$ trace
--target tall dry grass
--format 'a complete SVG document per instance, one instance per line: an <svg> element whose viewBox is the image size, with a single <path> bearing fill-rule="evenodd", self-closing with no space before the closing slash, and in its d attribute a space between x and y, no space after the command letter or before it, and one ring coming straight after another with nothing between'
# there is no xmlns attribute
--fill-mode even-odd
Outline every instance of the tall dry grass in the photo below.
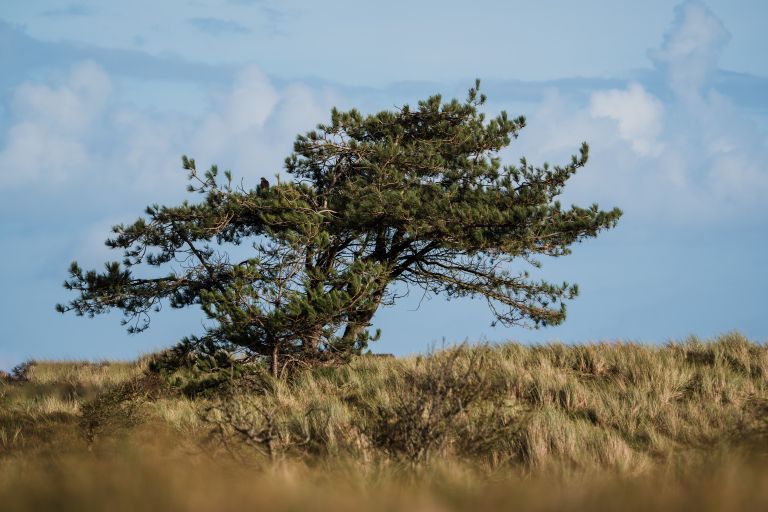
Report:
<svg viewBox="0 0 768 512"><path fill-rule="evenodd" d="M768 349L733 332L706 342L694 338L661 346L620 343L524 346L518 344L451 348L426 356L397 359L359 357L347 366L298 372L280 381L257 368L193 366L157 373L148 357L134 364L32 363L24 369L23 381L0 383L0 504L12 505L9 510L57 510L148 509L223 510L258 507L275 510L322 509L403 509L446 510L514 507L530 510L635 510L659 509L748 510L768 508Z"/></svg>

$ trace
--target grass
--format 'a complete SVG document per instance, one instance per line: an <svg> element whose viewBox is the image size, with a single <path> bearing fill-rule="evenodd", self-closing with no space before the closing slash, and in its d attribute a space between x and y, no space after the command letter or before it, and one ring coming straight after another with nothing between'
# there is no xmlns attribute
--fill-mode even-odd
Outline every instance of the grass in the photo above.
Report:
<svg viewBox="0 0 768 512"><path fill-rule="evenodd" d="M167 354L128 363L79 363L29 362L17 372L17 380L0 383L0 503L9 510L169 510L233 510L245 507L275 510L445 510L515 508L526 510L690 510L768 510L768 347L732 333L707 342L693 338L659 347L628 343L524 346L518 344L452 348L421 357L398 359L359 357L348 366L299 372L280 382L259 368L194 360L175 370L161 364Z"/></svg>

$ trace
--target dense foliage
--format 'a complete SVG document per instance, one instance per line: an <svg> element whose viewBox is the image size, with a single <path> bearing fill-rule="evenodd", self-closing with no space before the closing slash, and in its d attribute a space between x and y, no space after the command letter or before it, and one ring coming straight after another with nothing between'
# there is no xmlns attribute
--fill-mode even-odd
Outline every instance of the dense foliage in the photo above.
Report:
<svg viewBox="0 0 768 512"><path fill-rule="evenodd" d="M481 296L487 300L498 323L537 326L555 325L565 320L565 301L577 295L576 286L531 280L527 272L512 272L510 263L519 259L538 267L536 257L568 255L569 246L616 224L620 210L601 211L597 205L564 209L556 199L568 179L588 161L586 143L568 165L535 167L522 158L519 165L502 165L498 155L526 124L524 118L509 119L505 111L488 121L480 109L485 101L477 82L465 101L443 102L439 94L410 107L364 116L357 111L332 111L331 122L298 137L285 165L291 180L270 185L265 179L255 189L233 186L229 171L221 181L215 166L200 175L193 159L182 158L191 182L188 190L204 194L204 201L172 207L152 205L136 223L116 226L108 246L125 251L123 262L108 263L104 272L84 271L73 262L65 287L80 294L58 310L94 316L114 308L124 311L132 332L149 326L149 313L164 301L177 308L198 304L212 322L203 338L191 340L213 347L233 345L270 358L275 375L287 364L342 357L361 351L371 338L367 329L379 306L392 303L407 286L450 297ZM138 277L132 270L142 264L170 269L161 277ZM251 245L252 256L234 262L230 250L237 245Z"/></svg>

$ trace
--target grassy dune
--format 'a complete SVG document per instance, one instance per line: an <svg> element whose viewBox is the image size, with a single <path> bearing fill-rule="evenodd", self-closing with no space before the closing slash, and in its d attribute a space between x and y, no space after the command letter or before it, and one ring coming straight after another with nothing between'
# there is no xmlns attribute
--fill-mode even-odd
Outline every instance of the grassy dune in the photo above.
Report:
<svg viewBox="0 0 768 512"><path fill-rule="evenodd" d="M689 340L660 347L630 344L459 347L416 358L394 359L359 357L346 367L297 371L278 382L262 369L221 355L207 358L169 352L128 363L31 362L18 369L13 379L0 383L0 504L3 510L233 510L245 508L276 510L458 510L463 509L584 510L768 510L768 347L730 333L710 341Z"/></svg>

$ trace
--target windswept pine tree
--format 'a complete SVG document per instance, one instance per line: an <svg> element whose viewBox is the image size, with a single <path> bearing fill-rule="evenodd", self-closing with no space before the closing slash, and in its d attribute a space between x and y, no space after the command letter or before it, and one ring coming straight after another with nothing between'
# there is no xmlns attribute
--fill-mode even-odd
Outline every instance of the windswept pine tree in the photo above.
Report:
<svg viewBox="0 0 768 512"><path fill-rule="evenodd" d="M538 266L537 256L568 255L570 245L616 225L621 210L601 211L597 205L564 209L556 199L569 178L588 161L588 148L585 143L568 164L535 166L522 159L518 165L503 165L498 155L526 124L523 116L511 120L504 111L489 121L479 109L487 99L479 93L479 80L464 102L433 96L417 105L365 116L353 109L347 112L332 111L330 122L296 139L293 152L284 163L291 180L262 184L251 190L233 186L229 170L221 180L215 165L201 174L192 158L181 159L190 179L189 191L202 193L205 200L173 207L153 205L133 224L116 226L107 246L123 251L123 261L107 263L104 272L84 271L74 262L64 286L79 296L56 309L91 316L113 309L121 309L132 333L148 328L150 315L164 300L176 309L198 304L212 322L203 337L189 340L209 346L236 346L270 359L274 374L290 361L338 360L363 349L372 338L368 329L379 306L393 304L398 283L451 297L476 296L486 299L495 320L505 325L549 326L565 320L565 301L576 296L577 286L530 280L528 272L513 273L511 264L520 260ZM139 277L133 270L145 265L169 269L163 277ZM252 247L252 257L234 262L228 250L240 244Z"/></svg>

